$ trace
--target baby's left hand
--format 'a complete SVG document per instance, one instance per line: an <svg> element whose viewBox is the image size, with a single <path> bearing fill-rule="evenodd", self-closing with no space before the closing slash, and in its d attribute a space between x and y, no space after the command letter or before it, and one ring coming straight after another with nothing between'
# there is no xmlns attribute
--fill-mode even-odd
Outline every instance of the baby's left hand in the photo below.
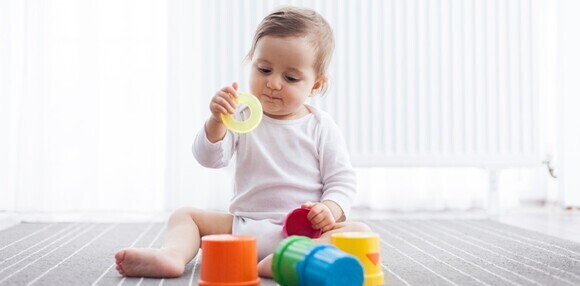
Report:
<svg viewBox="0 0 580 286"><path fill-rule="evenodd" d="M311 222L313 229L321 229L323 233L333 229L336 222L334 217L329 207L322 203L318 202L317 203L307 202L308 203L303 203L301 207L310 209L310 210L307 216L308 220Z"/></svg>

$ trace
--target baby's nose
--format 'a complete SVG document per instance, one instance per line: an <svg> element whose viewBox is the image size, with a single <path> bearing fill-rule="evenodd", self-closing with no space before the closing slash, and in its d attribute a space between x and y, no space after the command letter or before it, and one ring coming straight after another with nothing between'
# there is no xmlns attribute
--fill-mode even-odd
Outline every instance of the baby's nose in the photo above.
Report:
<svg viewBox="0 0 580 286"><path fill-rule="evenodd" d="M267 87L272 90L280 90L282 86L280 81L276 79L269 79L267 83Z"/></svg>

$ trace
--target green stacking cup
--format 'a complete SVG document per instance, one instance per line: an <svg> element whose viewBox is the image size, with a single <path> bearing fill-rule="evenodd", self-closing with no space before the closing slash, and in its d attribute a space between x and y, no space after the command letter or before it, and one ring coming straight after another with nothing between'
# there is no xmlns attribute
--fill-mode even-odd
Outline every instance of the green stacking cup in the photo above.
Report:
<svg viewBox="0 0 580 286"><path fill-rule="evenodd" d="M310 238L302 236L290 236L282 241L275 250L272 263L272 271L274 280L282 286L297 285L299 284L299 278L297 268L297 266L305 257L315 245L313 241Z"/></svg>

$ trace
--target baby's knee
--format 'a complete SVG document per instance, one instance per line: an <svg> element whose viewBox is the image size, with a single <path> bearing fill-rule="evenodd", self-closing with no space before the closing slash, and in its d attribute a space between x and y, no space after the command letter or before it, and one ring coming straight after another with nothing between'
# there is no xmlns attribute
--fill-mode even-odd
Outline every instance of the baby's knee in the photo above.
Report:
<svg viewBox="0 0 580 286"><path fill-rule="evenodd" d="M372 232L371 228L366 224L361 222L353 221L349 222L347 222L347 227L348 231L357 232Z"/></svg>
<svg viewBox="0 0 580 286"><path fill-rule="evenodd" d="M195 215L201 211L201 210L195 208L189 207L183 207L176 210L171 214L169 218L169 222L175 221L190 220L194 219Z"/></svg>

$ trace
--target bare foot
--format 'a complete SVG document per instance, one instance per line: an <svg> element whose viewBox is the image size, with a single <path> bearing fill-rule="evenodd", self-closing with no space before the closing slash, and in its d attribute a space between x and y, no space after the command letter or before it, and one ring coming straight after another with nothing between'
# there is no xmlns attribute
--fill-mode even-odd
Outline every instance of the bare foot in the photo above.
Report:
<svg viewBox="0 0 580 286"><path fill-rule="evenodd" d="M160 249L138 248L127 248L119 251L115 254L116 266L117 271L123 276L136 277L179 277L184 271L184 265L181 257L167 250Z"/></svg>
<svg viewBox="0 0 580 286"><path fill-rule="evenodd" d="M258 273L260 277L268 278L272 278L272 273L271 269L273 254L270 254L259 262L257 268L258 266Z"/></svg>

